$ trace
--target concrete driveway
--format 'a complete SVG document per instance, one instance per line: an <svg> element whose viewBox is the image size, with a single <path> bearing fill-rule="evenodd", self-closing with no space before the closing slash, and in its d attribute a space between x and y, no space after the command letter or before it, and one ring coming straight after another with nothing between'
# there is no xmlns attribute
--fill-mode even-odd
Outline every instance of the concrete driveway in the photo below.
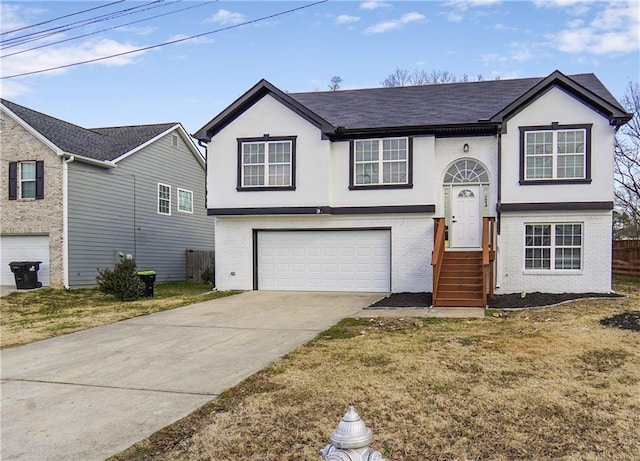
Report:
<svg viewBox="0 0 640 461"><path fill-rule="evenodd" d="M156 431L188 414L219 394L339 321L381 298L381 294L264 292L247 292L242 294L128 320L1 351L1 460L100 460L119 452Z"/></svg>

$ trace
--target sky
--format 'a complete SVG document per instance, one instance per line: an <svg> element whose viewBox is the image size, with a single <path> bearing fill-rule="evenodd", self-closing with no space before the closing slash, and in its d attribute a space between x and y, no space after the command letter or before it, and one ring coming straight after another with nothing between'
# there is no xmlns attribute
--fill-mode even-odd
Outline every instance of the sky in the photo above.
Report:
<svg viewBox="0 0 640 461"><path fill-rule="evenodd" d="M466 75L487 80L546 76L557 69L566 74L595 73L616 98L621 99L629 82L640 82L640 1L542 0L520 1L494 0L396 1L197 1L181 0L113 1L1 1L0 22L0 93L3 98L86 128L180 122L190 134L196 131L262 78L287 92L327 91L333 75L342 78L340 89L375 88L396 69L448 72L460 78Z"/></svg>

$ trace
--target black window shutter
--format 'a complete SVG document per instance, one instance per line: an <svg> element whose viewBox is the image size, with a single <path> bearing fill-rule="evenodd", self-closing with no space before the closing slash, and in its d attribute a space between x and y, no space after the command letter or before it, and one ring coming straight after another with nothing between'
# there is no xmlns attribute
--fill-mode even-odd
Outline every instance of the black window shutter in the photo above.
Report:
<svg viewBox="0 0 640 461"><path fill-rule="evenodd" d="M36 161L36 199L44 199L44 161Z"/></svg>
<svg viewBox="0 0 640 461"><path fill-rule="evenodd" d="M9 200L17 200L17 162L9 162Z"/></svg>

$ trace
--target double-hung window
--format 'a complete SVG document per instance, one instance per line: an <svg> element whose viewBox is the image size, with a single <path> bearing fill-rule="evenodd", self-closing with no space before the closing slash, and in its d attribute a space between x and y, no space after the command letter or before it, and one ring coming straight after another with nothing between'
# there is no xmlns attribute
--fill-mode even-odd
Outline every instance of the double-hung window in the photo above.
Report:
<svg viewBox="0 0 640 461"><path fill-rule="evenodd" d="M250 138L238 139L238 190L295 190L295 173L296 137L264 137L262 138Z"/></svg>
<svg viewBox="0 0 640 461"><path fill-rule="evenodd" d="M548 127L521 127L521 183L562 181L563 182L582 182L590 180L590 125L574 126L553 125Z"/></svg>
<svg viewBox="0 0 640 461"><path fill-rule="evenodd" d="M582 266L582 223L562 223L560 224L525 224L525 270L580 270Z"/></svg>
<svg viewBox="0 0 640 461"><path fill-rule="evenodd" d="M36 161L19 162L20 178L19 185L20 197L21 199L34 198L36 197Z"/></svg>
<svg viewBox="0 0 640 461"><path fill-rule="evenodd" d="M193 193L194 192L178 188L178 212L193 213Z"/></svg>
<svg viewBox="0 0 640 461"><path fill-rule="evenodd" d="M354 140L351 145L351 180L350 187L355 189L359 188L374 187L411 187L411 138L385 138L380 139Z"/></svg>
<svg viewBox="0 0 640 461"><path fill-rule="evenodd" d="M162 183L158 183L158 191L157 210L158 214L171 215L171 186Z"/></svg>

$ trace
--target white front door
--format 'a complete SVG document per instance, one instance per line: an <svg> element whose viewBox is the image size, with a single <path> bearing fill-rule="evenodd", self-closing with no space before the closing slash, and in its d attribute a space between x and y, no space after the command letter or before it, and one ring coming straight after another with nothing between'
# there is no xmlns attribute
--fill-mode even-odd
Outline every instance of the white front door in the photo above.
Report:
<svg viewBox="0 0 640 461"><path fill-rule="evenodd" d="M481 221L480 216L480 185L471 185L469 186L452 186L452 193L451 244L452 247L465 248L477 248L481 246L480 233L480 225Z"/></svg>

